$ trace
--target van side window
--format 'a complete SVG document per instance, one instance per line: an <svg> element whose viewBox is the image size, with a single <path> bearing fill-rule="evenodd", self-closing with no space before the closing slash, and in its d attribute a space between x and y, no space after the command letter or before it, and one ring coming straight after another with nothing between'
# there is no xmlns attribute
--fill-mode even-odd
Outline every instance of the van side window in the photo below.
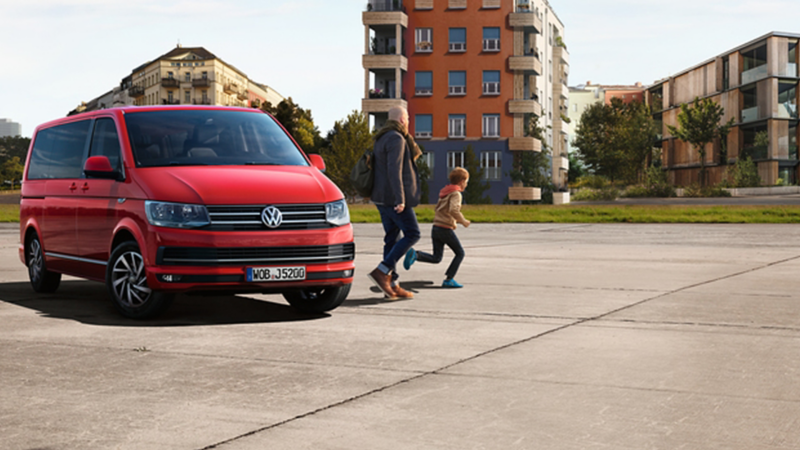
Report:
<svg viewBox="0 0 800 450"><path fill-rule="evenodd" d="M95 124L89 156L106 156L109 160L112 168L119 171L120 155L120 146L115 124L112 119L104 118L96 120Z"/></svg>
<svg viewBox="0 0 800 450"><path fill-rule="evenodd" d="M82 161L89 130L90 121L79 121L42 130L37 135L31 157L28 179L80 178L82 171Z"/></svg>

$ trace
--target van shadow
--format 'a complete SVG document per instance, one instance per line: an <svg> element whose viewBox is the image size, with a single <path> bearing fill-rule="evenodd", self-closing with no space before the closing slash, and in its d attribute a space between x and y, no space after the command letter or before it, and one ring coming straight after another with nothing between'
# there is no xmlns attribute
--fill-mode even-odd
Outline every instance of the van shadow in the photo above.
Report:
<svg viewBox="0 0 800 450"><path fill-rule="evenodd" d="M51 294L42 294L34 292L28 282L0 283L0 301L36 311L41 317L72 320L90 325L140 327L168 327L290 322L313 320L330 317L330 314L308 314L299 312L287 305L236 295L179 295L166 311L153 319L143 320L134 320L123 317L115 310L109 298L104 284L94 281L63 281L57 291ZM279 295L274 298L283 300Z"/></svg>

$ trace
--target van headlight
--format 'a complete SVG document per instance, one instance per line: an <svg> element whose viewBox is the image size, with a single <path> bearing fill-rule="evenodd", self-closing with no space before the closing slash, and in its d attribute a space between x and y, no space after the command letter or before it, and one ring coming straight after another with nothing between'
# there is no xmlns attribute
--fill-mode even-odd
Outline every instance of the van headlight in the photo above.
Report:
<svg viewBox="0 0 800 450"><path fill-rule="evenodd" d="M145 201L145 208L147 217L150 224L156 226L175 228L195 228L204 226L210 224L210 220L208 212L205 206L201 205L182 204L152 201Z"/></svg>
<svg viewBox="0 0 800 450"><path fill-rule="evenodd" d="M346 202L343 198L342 200L325 204L326 220L329 224L336 226L342 226L350 223L350 219L349 210Z"/></svg>

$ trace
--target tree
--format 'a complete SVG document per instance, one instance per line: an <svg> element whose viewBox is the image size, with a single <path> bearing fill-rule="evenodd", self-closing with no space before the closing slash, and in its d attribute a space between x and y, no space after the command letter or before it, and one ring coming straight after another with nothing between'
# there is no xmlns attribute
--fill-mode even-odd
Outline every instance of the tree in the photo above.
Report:
<svg viewBox="0 0 800 450"><path fill-rule="evenodd" d="M13 137L0 137L0 165L8 159L16 156L23 162L26 160L27 154L31 141L31 139L18 136Z"/></svg>
<svg viewBox="0 0 800 450"><path fill-rule="evenodd" d="M484 172L480 165L480 161L471 145L467 145L464 154L464 168L470 173L469 183L463 193L463 199L465 204L492 204L491 200L488 196L484 196L484 192L488 190L491 186L484 179Z"/></svg>
<svg viewBox="0 0 800 450"><path fill-rule="evenodd" d="M531 114L528 118L525 129L525 135L536 139L540 141L542 146L541 152L518 152L515 156L514 167L509 173L509 177L515 182L521 182L524 187L535 187L546 188L551 186L550 169L551 165L548 157L550 153L550 149L544 136L544 129L538 125L538 117Z"/></svg>
<svg viewBox="0 0 800 450"><path fill-rule="evenodd" d="M260 109L272 114L295 140L306 153L319 153L320 149L323 145L323 140L318 128L314 124L312 115L310 110L303 109L293 102L292 98L290 97L281 101L277 106L273 106L270 102L265 102L260 105Z"/></svg>
<svg viewBox="0 0 800 450"><path fill-rule="evenodd" d="M700 182L703 187L706 183L706 170L705 166L706 144L713 142L715 138L722 137L722 131L725 135L734 122L732 118L727 124L720 126L720 121L724 114L724 109L718 104L709 98L702 99L696 97L691 106L685 103L681 105L681 109L677 116L679 128L668 124L667 126L671 134L677 138L692 145L698 151L701 166L700 175Z"/></svg>
<svg viewBox="0 0 800 450"><path fill-rule="evenodd" d="M24 168L18 156L13 156L5 161L0 168L0 180L4 183L7 181L11 181L12 190L16 185L20 184Z"/></svg>
<svg viewBox="0 0 800 450"><path fill-rule="evenodd" d="M594 174L606 177L612 181L618 180L633 183L640 179L651 157L657 131L653 120L647 107L640 102L623 103L620 99L613 98L610 105L598 103L589 106L583 114L573 144L577 149L590 172Z"/></svg>
<svg viewBox="0 0 800 450"><path fill-rule="evenodd" d="M321 153L326 163L326 175L350 198L356 197L356 193L349 180L350 172L365 150L373 147L373 134L370 130L368 116L354 110L346 119L336 122L333 129L328 134L329 145L321 149Z"/></svg>
<svg viewBox="0 0 800 450"><path fill-rule="evenodd" d="M423 158L419 157L416 161L420 182L421 203L425 204L429 204L430 185L429 180L431 176L431 169L428 165ZM424 154L424 147L418 144L418 146Z"/></svg>

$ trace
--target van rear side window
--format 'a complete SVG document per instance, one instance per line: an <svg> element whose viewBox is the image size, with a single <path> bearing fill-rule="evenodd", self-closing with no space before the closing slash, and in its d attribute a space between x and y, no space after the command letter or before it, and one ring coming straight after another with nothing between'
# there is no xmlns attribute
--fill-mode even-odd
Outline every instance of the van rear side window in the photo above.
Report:
<svg viewBox="0 0 800 450"><path fill-rule="evenodd" d="M42 130L37 134L31 156L28 172L28 179L43 179L80 178L82 171L82 161L87 142L90 121L79 121Z"/></svg>

